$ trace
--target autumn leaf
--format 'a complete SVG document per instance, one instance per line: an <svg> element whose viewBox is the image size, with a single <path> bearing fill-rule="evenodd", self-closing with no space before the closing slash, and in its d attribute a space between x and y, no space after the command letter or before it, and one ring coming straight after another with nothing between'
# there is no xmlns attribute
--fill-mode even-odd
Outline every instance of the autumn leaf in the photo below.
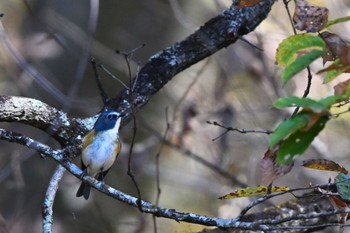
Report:
<svg viewBox="0 0 350 233"><path fill-rule="evenodd" d="M343 95L350 96L350 89L349 87L350 83L350 79L347 80L339 83L335 86L334 85L334 90L335 94L339 95Z"/></svg>
<svg viewBox="0 0 350 233"><path fill-rule="evenodd" d="M316 6L310 5L307 1L303 0L296 0L295 12L293 18L294 24L296 29L303 31L304 30L307 32L317 32L323 29L325 26L328 20L328 15L329 11L327 8Z"/></svg>
<svg viewBox="0 0 350 233"><path fill-rule="evenodd" d="M313 169L329 171L341 172L345 174L348 174L348 172L345 168L341 166L337 163L333 161L325 159L311 159L309 160L304 160L302 164L302 166Z"/></svg>
<svg viewBox="0 0 350 233"><path fill-rule="evenodd" d="M333 63L327 67L317 72L318 74L322 73L326 73L324 80L324 83L327 83L333 80L338 76L343 73L350 73L350 45L337 35L329 32L323 32L319 35L324 41L326 45L325 51L322 57L324 63L328 61L332 61Z"/></svg>
<svg viewBox="0 0 350 233"><path fill-rule="evenodd" d="M347 50L349 49L349 45L341 38L336 34L325 31L320 34L320 38L322 38L326 44L326 48L325 50L328 55L326 59L324 56L325 61L333 61L340 57L342 54L344 49Z"/></svg>
<svg viewBox="0 0 350 233"><path fill-rule="evenodd" d="M336 205L337 210L341 210L345 211L348 210L348 204L342 200L338 198L335 196L330 196L332 201L333 201L334 205L335 207ZM346 223L348 215L348 213L339 213L340 218L339 219L339 223L344 224ZM340 232L344 232L342 231L337 231ZM341 224L340 227L342 227Z"/></svg>
<svg viewBox="0 0 350 233"><path fill-rule="evenodd" d="M279 148L279 146L274 147L276 148L270 149L266 151L264 156L260 163L260 167L262 175L262 179L261 183L264 185L268 185L271 184L274 180L290 172L293 166L293 164L282 165L277 163L276 160L277 152Z"/></svg>
<svg viewBox="0 0 350 233"><path fill-rule="evenodd" d="M323 60L323 63L326 63L328 61L334 61L338 58L341 53L341 50L347 47L347 43L341 38L337 35L326 31L321 33L320 36L324 41L326 44L325 52L322 56Z"/></svg>
<svg viewBox="0 0 350 233"><path fill-rule="evenodd" d="M254 196L259 195L265 195L269 192L268 191L272 193L277 192L289 191L289 187L283 186L271 186L270 190L268 186L259 186L255 187L249 187L235 190L235 191L225 195L221 197L218 198L221 199L230 199L237 198Z"/></svg>

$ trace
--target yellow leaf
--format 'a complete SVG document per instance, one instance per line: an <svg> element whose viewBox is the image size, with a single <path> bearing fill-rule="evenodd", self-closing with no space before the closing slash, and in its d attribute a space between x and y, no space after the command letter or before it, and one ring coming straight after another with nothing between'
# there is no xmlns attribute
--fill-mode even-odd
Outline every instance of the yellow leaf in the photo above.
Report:
<svg viewBox="0 0 350 233"><path fill-rule="evenodd" d="M268 186L260 186L260 185L256 187L250 187L239 189L238 189L235 191L225 195L221 197L218 198L220 199L229 199L236 198L253 196L258 195L263 195L267 194L268 190ZM289 187L283 186L272 186L271 189L271 193L276 192L288 191L289 189Z"/></svg>
<svg viewBox="0 0 350 233"><path fill-rule="evenodd" d="M330 160L324 159L312 159L303 161L302 167L303 166L309 168L320 170L332 171L339 172L346 174L348 174L348 172L345 168L334 162Z"/></svg>

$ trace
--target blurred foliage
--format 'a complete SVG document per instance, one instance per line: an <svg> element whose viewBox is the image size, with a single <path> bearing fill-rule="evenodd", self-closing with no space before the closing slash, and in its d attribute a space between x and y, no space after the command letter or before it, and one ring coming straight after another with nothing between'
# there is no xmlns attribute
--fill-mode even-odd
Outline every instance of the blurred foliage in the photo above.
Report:
<svg viewBox="0 0 350 233"><path fill-rule="evenodd" d="M268 145L268 137L264 135L246 135L233 132L228 133L213 142L224 130L205 123L209 120L219 122L224 125L247 129L273 129L275 124L290 114L287 110L271 109L272 103L279 97L285 97L286 93L300 96L306 85L306 75L302 72L283 88L275 63L274 54L278 45L291 31L287 14L280 15L284 8L283 4L276 4L271 15L256 31L245 38L265 51L261 52L241 41L181 73L153 98L151 102L137 114L137 139L133 159L133 169L144 199L154 202L156 195L155 157L159 150L161 138L167 124L165 114L167 109L170 128L168 138L170 142L185 148L236 176L238 180L251 186L260 184L259 163ZM117 1L105 0L100 2L96 32L89 35L90 2L85 0L67 1L41 0L23 1L0 1L0 12L4 13L2 20L8 36L13 44L29 64L34 67L65 96L78 86L78 92L72 96L69 104L59 101L53 93L31 78L11 57L4 47L0 45L0 95L20 95L39 99L60 109L64 108L70 116L83 117L92 115L101 109L102 105L89 60L90 55L95 57L124 82L128 83L125 61L114 50L128 51L146 42L145 47L135 53L133 57L133 72L137 72L137 64L143 65L151 55L165 47L182 39L230 4L229 0L213 1L209 0L195 1L181 0ZM234 200L227 202L220 201L216 198L238 187L234 182L218 174L171 147L165 146L160 153L160 170L161 192L160 205L181 210L222 217L234 217L247 202ZM0 200L0 212L4 217L11 232L39 232L41 228L41 206L48 182L56 166L54 162L24 148L0 141L1 150L0 163L0 183L2 190ZM54 208L54 232L154 232L152 217L139 213L137 209L133 208L93 191L91 200L87 201L74 197L80 181L67 173L62 180ZM319 140L306 153L305 158L319 157L324 158L331 157L335 161L341 159L344 166L350 162L347 150L349 133L348 116L344 115L326 127ZM129 125L122 130L123 150L105 182L124 192L136 195L135 188L126 173L127 165L127 153L132 131ZM276 185L300 186L307 185L311 182L322 183L327 179L305 169L293 168L292 172L277 181ZM157 218L158 232L194 232L199 231L204 227ZM4 128L23 133L57 148L45 133L20 124L0 124ZM101 71L102 80L107 92L113 97L123 86L116 80L112 79ZM322 80L315 76L310 97L319 99L323 94L330 91L330 87L321 84ZM87 40L93 38L91 52L84 57ZM345 6L332 4L336 11L347 10ZM340 30L349 30L345 26Z"/></svg>

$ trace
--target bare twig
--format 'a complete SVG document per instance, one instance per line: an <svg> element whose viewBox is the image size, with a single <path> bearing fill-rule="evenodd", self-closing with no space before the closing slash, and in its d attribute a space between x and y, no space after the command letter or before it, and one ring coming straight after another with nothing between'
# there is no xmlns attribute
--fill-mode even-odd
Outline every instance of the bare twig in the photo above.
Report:
<svg viewBox="0 0 350 233"><path fill-rule="evenodd" d="M144 44L128 52L122 52L118 50L116 52L123 55L125 59L127 65L129 80L129 98L128 100L129 102L132 115L133 123L133 132L132 139L130 144L128 160L128 168L127 173L128 175L132 180L137 191L138 197L138 206L140 211L143 212L141 201L142 200L141 193L135 178L134 174L132 173L131 162L133 153L133 149L135 141L137 131L136 118L136 112L134 102L133 88L131 87L133 86L132 81L132 76L130 60L135 52L139 49L143 48L146 45ZM137 78L138 74L136 74Z"/></svg>
<svg viewBox="0 0 350 233"><path fill-rule="evenodd" d="M284 5L286 9L286 11L288 15L289 20L291 24L293 31L293 32L296 36L297 32L294 25L293 19L291 15L291 13L289 9L288 5L290 2L290 0L283 0Z"/></svg>
<svg viewBox="0 0 350 233"><path fill-rule="evenodd" d="M107 94L102 85L100 77L97 70L97 66L95 58L91 58L91 62L95 77L95 80L100 93L100 95L104 104L107 104L109 100L108 94Z"/></svg>
<svg viewBox="0 0 350 233"><path fill-rule="evenodd" d="M209 60L208 58L205 63L195 76L196 76L190 84L186 89L186 90L179 100L176 104L174 108L173 116L172 120L175 121L176 119L176 115L178 112L178 110L188 95L193 86L195 85L199 78L204 72L208 66Z"/></svg>
<svg viewBox="0 0 350 233"><path fill-rule="evenodd" d="M310 66L307 66L308 79L306 89L305 87L304 93L302 97L304 98L308 96L312 83L312 79L313 77L311 71ZM284 5L288 15L289 19L290 22L293 30L294 35L298 34L297 33L293 20L293 19L290 12L288 5L290 2L290 0L283 0ZM294 111L292 115L293 116L295 116L298 112L300 108L301 107L297 107Z"/></svg>
<svg viewBox="0 0 350 233"><path fill-rule="evenodd" d="M264 50L256 45L252 43L243 37L241 36L239 36L239 39L244 42L247 43L247 44L261 52L265 51Z"/></svg>
<svg viewBox="0 0 350 233"><path fill-rule="evenodd" d="M330 184L322 185L317 185L308 187L291 189L289 190L277 193L274 193L268 194L253 201L251 203L244 207L244 209L243 209L238 217L240 219L251 209L256 206L263 203L272 198L283 195L287 194L291 194L295 197L297 196L292 192L311 190L315 190L320 188L325 189L326 189L332 185L334 184L328 183Z"/></svg>
<svg viewBox="0 0 350 233"><path fill-rule="evenodd" d="M156 177L157 193L155 205L159 205L160 197L161 193L160 180L160 174L159 163L160 155L163 149L164 143L162 143L166 140L170 125L168 117L168 111L167 107L165 110L166 128L163 137L158 153L156 155ZM154 216L153 215L154 228L154 232L157 233L156 217Z"/></svg>
<svg viewBox="0 0 350 233"><path fill-rule="evenodd" d="M186 156L191 159L206 167L224 178L232 182L232 184L237 185L244 186L247 185L238 180L236 175L230 173L225 170L201 157L201 156L185 148L184 148L177 144L171 142L167 140L166 140L162 142L163 144L167 146L182 153L182 155ZM153 135L157 137L158 139L163 140L163 139L162 135L145 123L144 122L143 126L150 131Z"/></svg>
<svg viewBox="0 0 350 233"><path fill-rule="evenodd" d="M212 140L213 141L214 141L220 138L226 134L231 131L235 131L243 134L252 133L257 133L266 134L268 135L274 132L270 130L253 130L241 129L235 128L228 126L224 126L215 121L211 122L212 121L206 121L207 124L212 124L210 125L218 126L227 130Z"/></svg>
<svg viewBox="0 0 350 233"><path fill-rule="evenodd" d="M98 64L98 67L106 73L107 75L116 80L125 88L129 89L129 87L120 79L114 75L102 64ZM129 62L130 64L130 61Z"/></svg>

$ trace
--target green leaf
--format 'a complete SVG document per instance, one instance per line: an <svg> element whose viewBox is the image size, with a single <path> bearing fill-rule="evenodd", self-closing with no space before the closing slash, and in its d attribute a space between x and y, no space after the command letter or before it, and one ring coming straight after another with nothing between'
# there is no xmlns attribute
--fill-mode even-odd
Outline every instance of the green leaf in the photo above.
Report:
<svg viewBox="0 0 350 233"><path fill-rule="evenodd" d="M350 21L350 16L346 16L346 17L339 18L331 20L329 20L326 24L324 28L330 27L330 26L341 23L345 22Z"/></svg>
<svg viewBox="0 0 350 233"><path fill-rule="evenodd" d="M307 149L314 139L325 126L326 122L330 119L327 115L326 116L322 116L308 129L302 128L291 134L288 138L283 141L277 153L277 157L276 161L280 164L288 164L292 163L295 157L299 156L304 153L306 149Z"/></svg>
<svg viewBox="0 0 350 233"><path fill-rule="evenodd" d="M304 109L309 109L316 113L321 113L321 112L329 110L330 106L334 104L344 99L342 98L344 97L337 95L333 95L335 96L330 96L325 98L318 101L308 98L302 98L294 96L292 96L284 98L280 98L273 103L273 106L280 109L282 108L291 107L300 107Z"/></svg>
<svg viewBox="0 0 350 233"><path fill-rule="evenodd" d="M315 112L320 112L324 111L328 109L325 105L321 103L316 101L309 98L302 98L294 96L289 96L291 97L281 98L280 98L273 103L273 106L280 109L282 108L291 107L300 107L305 109L310 109Z"/></svg>
<svg viewBox="0 0 350 233"><path fill-rule="evenodd" d="M288 119L281 123L277 128L270 136L269 143L269 147L272 148L289 135L302 128L306 126L309 122L310 118L309 114L306 114L302 113L300 114L299 114L294 117Z"/></svg>
<svg viewBox="0 0 350 233"><path fill-rule="evenodd" d="M346 92L345 97L348 98L350 97L350 85L348 85Z"/></svg>
<svg viewBox="0 0 350 233"><path fill-rule="evenodd" d="M341 198L346 201L350 201L350 176L343 173L339 173L335 179L336 183L337 190Z"/></svg>
<svg viewBox="0 0 350 233"><path fill-rule="evenodd" d="M335 95L333 96L329 96L320 100L319 103L323 105L324 105L325 108L328 109L334 104L344 100L344 97L339 95Z"/></svg>
<svg viewBox="0 0 350 233"><path fill-rule="evenodd" d="M282 74L284 84L288 82L293 76L307 67L311 62L320 57L323 53L325 47L325 43L320 37L307 34L301 34L297 35L291 36L281 42L277 50L276 55L276 60L278 65L286 67Z"/></svg>
<svg viewBox="0 0 350 233"><path fill-rule="evenodd" d="M320 57L323 53L323 51L312 51L298 58L297 59L296 61L287 66L284 70L281 75L282 76L283 84L286 84L292 77L306 68L315 60Z"/></svg>

